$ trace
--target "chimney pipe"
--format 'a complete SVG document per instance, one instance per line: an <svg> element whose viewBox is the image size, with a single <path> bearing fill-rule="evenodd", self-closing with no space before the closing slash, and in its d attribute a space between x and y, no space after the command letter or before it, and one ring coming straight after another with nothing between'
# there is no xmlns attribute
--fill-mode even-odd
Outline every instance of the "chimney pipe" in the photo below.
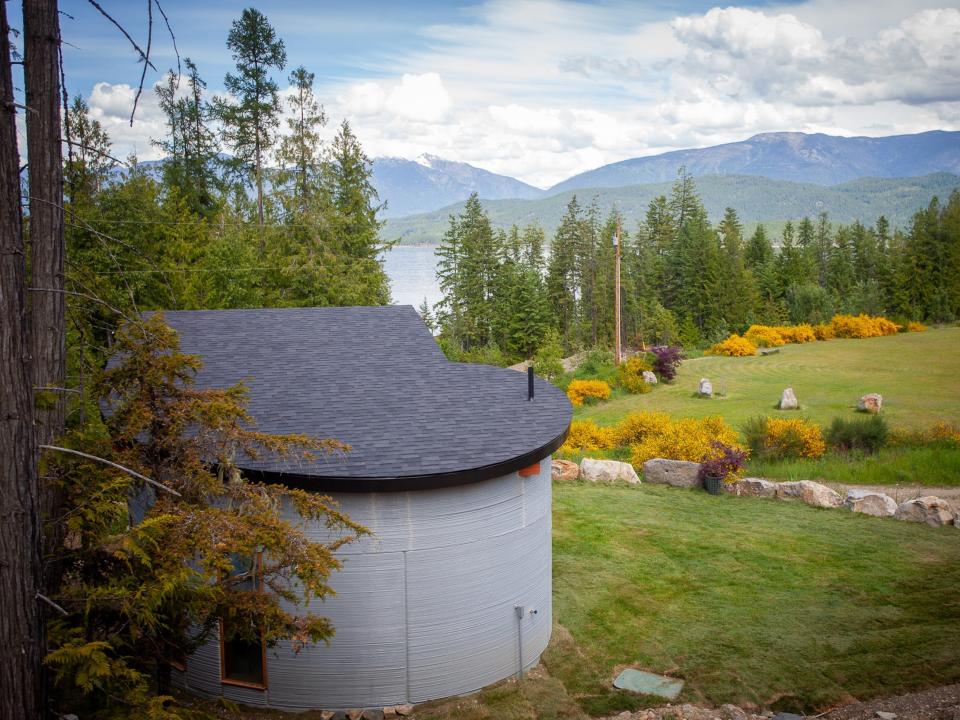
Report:
<svg viewBox="0 0 960 720"><path fill-rule="evenodd" d="M534 398L534 370L531 364L528 368L528 401L532 401Z"/></svg>

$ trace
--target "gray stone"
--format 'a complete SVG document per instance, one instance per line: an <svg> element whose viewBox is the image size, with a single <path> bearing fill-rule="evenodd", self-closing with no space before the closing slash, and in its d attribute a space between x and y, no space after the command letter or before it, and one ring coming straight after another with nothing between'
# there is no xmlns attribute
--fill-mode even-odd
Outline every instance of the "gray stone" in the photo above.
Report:
<svg viewBox="0 0 960 720"><path fill-rule="evenodd" d="M330 720L349 720L347 712L341 711L336 711L331 716Z"/></svg>
<svg viewBox="0 0 960 720"><path fill-rule="evenodd" d="M639 484L640 480L633 466L628 463L612 460L584 458L580 465L580 475L583 480L590 482L608 482L625 481L631 484Z"/></svg>
<svg viewBox="0 0 960 720"><path fill-rule="evenodd" d="M843 501L839 494L827 486L812 481L804 480L800 481L779 483L777 487L776 492L778 498L796 498L813 507L834 508L841 506Z"/></svg>
<svg viewBox="0 0 960 720"><path fill-rule="evenodd" d="M723 704L720 709L722 716L727 720L748 720L748 715L743 709L735 705L729 704Z"/></svg>
<svg viewBox="0 0 960 720"><path fill-rule="evenodd" d="M792 388L789 387L783 390L780 401L778 406L780 410L794 410L799 408L799 404L795 394Z"/></svg>
<svg viewBox="0 0 960 720"><path fill-rule="evenodd" d="M347 720L360 720L363 714L363 709L351 709L346 712Z"/></svg>
<svg viewBox="0 0 960 720"><path fill-rule="evenodd" d="M857 407L858 411L876 414L881 411L883 398L881 394L877 393L870 393L863 396L859 399Z"/></svg>
<svg viewBox="0 0 960 720"><path fill-rule="evenodd" d="M648 370L642 371L642 377L645 382L649 384L654 385L658 383L658 380L654 372Z"/></svg>
<svg viewBox="0 0 960 720"><path fill-rule="evenodd" d="M575 481L579 476L580 469L578 464L571 461L559 459L555 459L551 461L551 477L553 481Z"/></svg>
<svg viewBox="0 0 960 720"><path fill-rule="evenodd" d="M889 496L883 493L860 489L849 489L844 502L845 506L851 511L878 517L886 517L893 516L897 509L897 503Z"/></svg>
<svg viewBox="0 0 960 720"><path fill-rule="evenodd" d="M396 705L395 708L398 714L405 717L412 715L414 709L413 705L407 704Z"/></svg>
<svg viewBox="0 0 960 720"><path fill-rule="evenodd" d="M921 522L933 526L947 525L954 522L956 516L949 503L935 496L925 496L901 503L896 510L894 517L899 520L914 522Z"/></svg>
<svg viewBox="0 0 960 720"><path fill-rule="evenodd" d="M713 389L712 384L710 380L706 378L702 378L699 382L698 389L698 395L705 397L712 397L713 393Z"/></svg>
<svg viewBox="0 0 960 720"><path fill-rule="evenodd" d="M383 707L383 712L384 718L394 718L398 716L397 709L393 706Z"/></svg>
<svg viewBox="0 0 960 720"><path fill-rule="evenodd" d="M775 497L778 483L762 478L754 478L750 477L741 479L724 485L724 491L738 496L757 497Z"/></svg>
<svg viewBox="0 0 960 720"><path fill-rule="evenodd" d="M773 720L804 720L804 716L792 713L780 712L773 716Z"/></svg>
<svg viewBox="0 0 960 720"><path fill-rule="evenodd" d="M382 709L367 709L363 711L361 716L361 720L384 720L385 715Z"/></svg>
<svg viewBox="0 0 960 720"><path fill-rule="evenodd" d="M643 466L643 474L646 481L655 484L664 484L676 487L698 487L702 484L699 478L699 463L684 461L655 458L645 462Z"/></svg>
<svg viewBox="0 0 960 720"><path fill-rule="evenodd" d="M899 716L895 713L883 711L879 710L875 712L876 717L880 720L895 720Z"/></svg>

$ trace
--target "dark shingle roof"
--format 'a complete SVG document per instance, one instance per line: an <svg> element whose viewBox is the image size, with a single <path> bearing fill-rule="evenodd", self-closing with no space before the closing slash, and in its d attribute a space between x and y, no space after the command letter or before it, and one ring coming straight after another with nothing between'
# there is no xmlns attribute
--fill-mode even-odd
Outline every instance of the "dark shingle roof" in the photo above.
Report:
<svg viewBox="0 0 960 720"><path fill-rule="evenodd" d="M301 433L348 442L353 449L344 455L320 457L305 464L268 458L242 461L245 470L262 473L266 478L315 489L364 491L413 489L465 483L505 474L540 460L558 447L567 432L572 411L566 396L554 386L537 378L534 401L527 400L527 376L512 370L448 362L412 306L181 311L165 312L166 321L179 333L182 351L201 356L204 364L197 377L197 387L225 387L243 380L250 390L248 408L259 429L273 433Z"/></svg>

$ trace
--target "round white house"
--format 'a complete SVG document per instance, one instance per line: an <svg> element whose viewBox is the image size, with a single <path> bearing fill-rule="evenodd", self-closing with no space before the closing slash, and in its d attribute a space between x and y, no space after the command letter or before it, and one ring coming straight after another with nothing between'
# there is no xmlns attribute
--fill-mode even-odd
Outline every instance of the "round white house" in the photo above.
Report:
<svg viewBox="0 0 960 720"><path fill-rule="evenodd" d="M352 451L295 465L268 459L247 462L243 470L251 477L321 492L335 498L350 517L366 526L373 534L338 550L344 566L330 578L336 595L312 604L309 610L329 618L337 630L329 645L311 645L295 653L289 642L270 647L216 638L189 657L174 681L186 690L248 704L288 710L385 707L469 693L536 665L551 634L551 454L564 442L572 410L566 396L551 384L511 370L448 362L412 306L168 312L165 319L179 334L182 350L202 357L198 387L225 387L243 380L249 388L249 410L261 430L274 433L303 433L350 443ZM318 539L326 538L324 526L310 529Z"/></svg>

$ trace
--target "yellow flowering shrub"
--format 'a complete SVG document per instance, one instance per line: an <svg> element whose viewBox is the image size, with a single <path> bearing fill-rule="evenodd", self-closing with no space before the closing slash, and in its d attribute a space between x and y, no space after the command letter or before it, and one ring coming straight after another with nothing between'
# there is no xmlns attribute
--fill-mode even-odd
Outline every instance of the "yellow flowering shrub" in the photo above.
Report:
<svg viewBox="0 0 960 720"><path fill-rule="evenodd" d="M886 318L878 316L874 317L862 314L857 316L849 315L837 315L832 318L831 324L835 337L842 338L864 338L877 337L896 334L899 330L899 326Z"/></svg>
<svg viewBox="0 0 960 720"><path fill-rule="evenodd" d="M812 326L812 329L816 340L823 341L834 339L835 336L832 324L824 324L822 323Z"/></svg>
<svg viewBox="0 0 960 720"><path fill-rule="evenodd" d="M571 402L575 406L582 406L586 400L591 399L605 400L609 398L611 393L611 389L608 383L600 380L572 380L567 389L567 395Z"/></svg>
<svg viewBox="0 0 960 720"><path fill-rule="evenodd" d="M751 325L743 337L759 347L778 347L788 342L783 336L779 327L760 325Z"/></svg>
<svg viewBox="0 0 960 720"><path fill-rule="evenodd" d="M618 366L617 373L617 379L618 385L627 391L634 394L641 394L650 392L653 386L643 380L643 371L652 371L652 366L643 360L641 356L636 355L629 358Z"/></svg>
<svg viewBox="0 0 960 720"><path fill-rule="evenodd" d="M778 326L775 328L780 334L786 343L795 344L813 342L818 339L813 327L808 324L801 324L792 326Z"/></svg>
<svg viewBox="0 0 960 720"><path fill-rule="evenodd" d="M733 334L724 340L714 345L708 349L707 354L729 356L734 357L751 356L756 354L757 350L756 345L746 338Z"/></svg>
<svg viewBox="0 0 960 720"><path fill-rule="evenodd" d="M627 446L637 444L650 435L660 433L672 422L667 413L658 411L641 411L629 413L615 426L615 434L616 444L620 446Z"/></svg>
<svg viewBox="0 0 960 720"><path fill-rule="evenodd" d="M615 428L601 427L591 420L578 420L571 423L567 439L560 449L564 453L570 454L578 452L604 450L613 449L617 445Z"/></svg>
<svg viewBox="0 0 960 720"><path fill-rule="evenodd" d="M738 441L737 434L718 416L699 419L687 418L675 421L669 421L655 431L643 435L639 442L633 443L631 449L631 463L639 469L645 461L655 458L662 458L700 462L706 459L716 457L719 453L712 443L716 441L735 448L743 449Z"/></svg>
<svg viewBox="0 0 960 720"><path fill-rule="evenodd" d="M923 323L915 321L909 321L906 326L906 332L924 332L929 329Z"/></svg>
<svg viewBox="0 0 960 720"><path fill-rule="evenodd" d="M776 457L790 457L819 458L825 453L826 446L821 429L816 423L802 419L784 419L767 417L764 423L761 454Z"/></svg>
<svg viewBox="0 0 960 720"><path fill-rule="evenodd" d="M934 441L947 441L953 443L960 444L960 426L954 423L942 422L942 421L934 424L927 433L930 439Z"/></svg>

